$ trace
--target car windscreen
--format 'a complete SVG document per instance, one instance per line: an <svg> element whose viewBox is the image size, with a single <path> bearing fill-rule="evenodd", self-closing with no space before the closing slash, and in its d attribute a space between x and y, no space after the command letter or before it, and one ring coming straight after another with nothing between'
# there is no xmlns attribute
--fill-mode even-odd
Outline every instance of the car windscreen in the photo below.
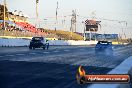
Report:
<svg viewBox="0 0 132 88"><path fill-rule="evenodd" d="M108 45L112 43L108 42L98 42L98 44L104 45Z"/></svg>
<svg viewBox="0 0 132 88"><path fill-rule="evenodd" d="M39 37L35 37L31 39L34 41L39 41L43 40L43 38Z"/></svg>

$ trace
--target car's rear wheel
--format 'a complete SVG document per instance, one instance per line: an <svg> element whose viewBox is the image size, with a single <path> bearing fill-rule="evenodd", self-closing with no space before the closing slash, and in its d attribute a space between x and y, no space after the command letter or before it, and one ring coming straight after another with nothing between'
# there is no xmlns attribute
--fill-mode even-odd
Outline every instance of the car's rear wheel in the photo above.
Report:
<svg viewBox="0 0 132 88"><path fill-rule="evenodd" d="M42 48L45 50L45 46L44 44Z"/></svg>
<svg viewBox="0 0 132 88"><path fill-rule="evenodd" d="M45 47L42 48L45 50Z"/></svg>
<svg viewBox="0 0 132 88"><path fill-rule="evenodd" d="M29 46L29 49L32 49L32 46Z"/></svg>

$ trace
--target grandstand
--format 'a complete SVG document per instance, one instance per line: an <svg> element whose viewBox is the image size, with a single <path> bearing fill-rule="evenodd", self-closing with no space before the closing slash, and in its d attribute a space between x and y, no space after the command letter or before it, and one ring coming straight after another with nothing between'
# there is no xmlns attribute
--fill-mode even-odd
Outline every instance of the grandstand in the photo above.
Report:
<svg viewBox="0 0 132 88"><path fill-rule="evenodd" d="M42 29L38 28L38 29L34 26L26 22L15 22L5 21L9 24L12 23L12 25L7 25L6 28L7 26L6 30L0 30L0 36L7 36L22 37L27 37L38 36L42 36L50 38L55 38L63 40L71 40L69 39L76 40L83 40L83 37L80 35L76 33L72 33L67 31L59 30L54 31L56 30L45 29L41 28Z"/></svg>
<svg viewBox="0 0 132 88"><path fill-rule="evenodd" d="M46 37L52 40L53 39L68 40L83 40L83 35L82 37L81 35L74 33L73 32L71 36L71 32L59 30L53 31L55 30L48 30L44 29L43 31L46 31L43 33L47 35L42 35L42 32L41 35L42 36ZM6 36L21 37L27 37L40 36L40 34L31 32L29 31L25 31L14 29L16 30L10 30L12 31L8 30L10 31L6 30L0 30L0 36Z"/></svg>
<svg viewBox="0 0 132 88"><path fill-rule="evenodd" d="M75 40L83 40L83 36L82 36L79 34L66 31L60 30L56 30L56 31L54 30L39 28L38 29L33 25L27 22L16 22L6 21L6 30L0 30L0 36L7 36L22 37L29 37L38 36L42 36L50 38L54 38L64 40L72 40L70 39ZM3 21L1 20L0 22L2 23ZM2 29L2 25L1 27L0 29Z"/></svg>
<svg viewBox="0 0 132 88"><path fill-rule="evenodd" d="M65 40L83 40L83 36L80 35L76 33L66 31L60 30L54 30L41 28L37 28L33 25L28 22L28 17L23 15L12 13L14 12L7 12L7 16L5 22L6 30L3 30L3 21L1 18L0 23L0 36L7 36L22 37L29 37L38 36L42 36L50 38Z"/></svg>

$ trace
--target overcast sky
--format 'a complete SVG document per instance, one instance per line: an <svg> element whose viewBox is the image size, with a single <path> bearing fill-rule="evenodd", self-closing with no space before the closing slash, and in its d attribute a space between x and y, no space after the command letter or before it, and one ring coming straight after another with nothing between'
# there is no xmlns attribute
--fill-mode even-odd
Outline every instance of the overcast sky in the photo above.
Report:
<svg viewBox="0 0 132 88"><path fill-rule="evenodd" d="M102 26L100 31L98 32L101 33L118 33L123 34L122 31L125 31L127 37L132 37L132 4L132 0L39 0L39 12L40 26L43 27L54 29L55 27L55 15L57 3L57 1L59 2L58 17L58 24L57 28L60 29L62 29L69 30L70 26L70 20L72 12L72 10L76 10L78 16L77 19L77 31L82 32L83 32L83 25L81 22L86 20L87 18L89 19L94 16L98 19L96 20L101 20L101 24ZM10 12L11 11L17 10L18 11L22 11L22 13L29 16L30 18L30 22L33 23L34 23L34 18L36 17L35 12L36 12L35 8L35 4L36 0L6 0L7 2L7 6ZM126 27L124 22L120 24L118 21L122 21L127 21L127 25ZM0 3L3 4L3 1L5 0L0 0ZM62 24L62 20L66 19L65 23L63 22ZM117 21L116 21L113 20L119 20ZM43 19L48 19L46 20ZM112 20L114 21L110 21Z"/></svg>

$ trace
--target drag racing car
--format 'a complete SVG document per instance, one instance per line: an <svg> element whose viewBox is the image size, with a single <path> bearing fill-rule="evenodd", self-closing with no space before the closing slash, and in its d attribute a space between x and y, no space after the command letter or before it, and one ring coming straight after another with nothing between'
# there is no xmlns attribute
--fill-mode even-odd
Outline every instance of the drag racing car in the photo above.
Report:
<svg viewBox="0 0 132 88"><path fill-rule="evenodd" d="M113 53L112 42L106 41L98 41L98 42L95 47L95 54L102 54L109 55L113 55Z"/></svg>
<svg viewBox="0 0 132 88"><path fill-rule="evenodd" d="M45 38L43 37L33 37L31 41L30 42L29 49L41 48L45 49L46 47L48 49L49 48L49 44Z"/></svg>

